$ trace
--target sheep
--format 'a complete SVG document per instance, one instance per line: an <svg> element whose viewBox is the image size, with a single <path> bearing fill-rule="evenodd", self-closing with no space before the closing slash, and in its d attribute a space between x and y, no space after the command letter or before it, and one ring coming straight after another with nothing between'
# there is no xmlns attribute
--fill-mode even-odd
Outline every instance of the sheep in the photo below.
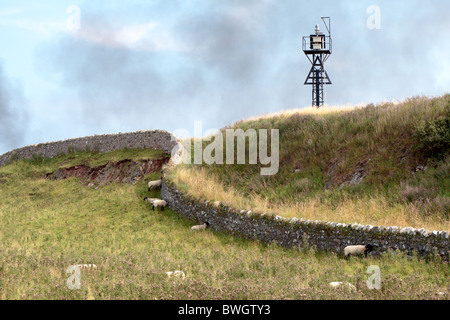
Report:
<svg viewBox="0 0 450 320"><path fill-rule="evenodd" d="M161 207L161 211L164 211L164 209L167 204L168 203L164 200L158 199L154 200L153 199L152 206L152 210L155 210L155 208L160 207Z"/></svg>
<svg viewBox="0 0 450 320"><path fill-rule="evenodd" d="M163 177L162 176L159 180L149 181L148 184L148 191L150 191L152 189L156 188L160 188L161 186L162 181Z"/></svg>
<svg viewBox="0 0 450 320"><path fill-rule="evenodd" d="M204 230L209 227L209 223L205 221L203 224L199 225L198 225L191 227L191 230Z"/></svg>
<svg viewBox="0 0 450 320"><path fill-rule="evenodd" d="M156 198L152 198L144 197L146 198L142 199L150 204L153 204L153 201L158 200L160 199Z"/></svg>
<svg viewBox="0 0 450 320"><path fill-rule="evenodd" d="M372 251L373 250L373 246L369 244L367 245L354 245L348 246L344 248L345 257L347 260L349 256L357 254L364 254L366 258L367 257L367 253Z"/></svg>
<svg viewBox="0 0 450 320"><path fill-rule="evenodd" d="M145 197L143 200L147 202L152 205L152 210L156 209L154 208L160 206L161 208L161 210L164 211L164 208L167 204L168 203L164 200L156 198L151 198Z"/></svg>
<svg viewBox="0 0 450 320"><path fill-rule="evenodd" d="M337 288L342 286L349 289L354 290L356 290L356 288L353 284L346 282L333 282L329 283L329 285L330 287Z"/></svg>

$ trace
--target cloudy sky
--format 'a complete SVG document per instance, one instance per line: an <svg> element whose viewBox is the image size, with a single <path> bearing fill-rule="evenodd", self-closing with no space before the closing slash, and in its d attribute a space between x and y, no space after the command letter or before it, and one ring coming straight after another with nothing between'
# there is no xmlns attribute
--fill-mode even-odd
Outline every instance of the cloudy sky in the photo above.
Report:
<svg viewBox="0 0 450 320"><path fill-rule="evenodd" d="M301 37L312 33L315 24L321 24L320 16L331 16L333 52L325 67L334 85L326 86L326 102L330 105L342 105L399 100L418 95L436 96L450 92L450 18L450 0L416 1L390 0L351 1L249 0L186 0L136 1L100 0L82 1L49 0L43 5L31 0L2 0L0 6L0 154L19 146L88 135L154 129L176 130L183 129L193 132L194 121L203 121L203 130L222 127L243 118L281 110L305 107L311 105L311 87L302 85L311 66L301 50Z"/></svg>

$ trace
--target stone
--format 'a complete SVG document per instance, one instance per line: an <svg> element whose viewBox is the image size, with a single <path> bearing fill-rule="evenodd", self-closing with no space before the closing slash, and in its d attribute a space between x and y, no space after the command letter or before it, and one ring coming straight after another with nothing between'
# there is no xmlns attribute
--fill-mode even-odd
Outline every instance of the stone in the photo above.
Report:
<svg viewBox="0 0 450 320"><path fill-rule="evenodd" d="M429 237L431 234L428 230L424 230L422 233L423 236L425 237Z"/></svg>
<svg viewBox="0 0 450 320"><path fill-rule="evenodd" d="M359 185L362 181L365 175L364 168L365 167L357 168L351 179L349 183L351 185Z"/></svg>

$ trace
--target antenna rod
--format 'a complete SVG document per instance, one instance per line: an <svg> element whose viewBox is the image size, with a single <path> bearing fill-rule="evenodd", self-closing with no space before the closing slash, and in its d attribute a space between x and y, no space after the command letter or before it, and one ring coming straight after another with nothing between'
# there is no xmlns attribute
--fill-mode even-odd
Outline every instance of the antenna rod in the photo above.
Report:
<svg viewBox="0 0 450 320"><path fill-rule="evenodd" d="M324 23L325 27L326 27L330 37L331 35L331 21L330 17L321 17L321 18ZM328 19L328 25L326 24L325 19Z"/></svg>

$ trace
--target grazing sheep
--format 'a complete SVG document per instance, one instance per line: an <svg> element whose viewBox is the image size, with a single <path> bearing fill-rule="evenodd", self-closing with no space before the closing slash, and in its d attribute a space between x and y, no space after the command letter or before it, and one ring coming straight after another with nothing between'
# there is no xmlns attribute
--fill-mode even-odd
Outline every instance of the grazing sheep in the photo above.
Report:
<svg viewBox="0 0 450 320"><path fill-rule="evenodd" d="M143 200L147 202L152 205L153 205L153 201L157 200L161 200L157 198L151 198L145 197Z"/></svg>
<svg viewBox="0 0 450 320"><path fill-rule="evenodd" d="M346 282L333 282L329 283L329 285L330 287L337 288L342 286L349 289L354 290L356 290L356 287L350 283Z"/></svg>
<svg viewBox="0 0 450 320"><path fill-rule="evenodd" d="M148 182L148 191L150 191L152 189L156 188L160 188L161 186L162 181L163 177L162 177L158 180L156 180Z"/></svg>
<svg viewBox="0 0 450 320"><path fill-rule="evenodd" d="M209 227L209 223L205 221L203 224L199 225L198 225L191 227L191 230L204 230Z"/></svg>
<svg viewBox="0 0 450 320"><path fill-rule="evenodd" d="M367 245L354 245L348 246L344 248L345 258L347 259L349 256L359 254L364 254L366 258L367 257L367 253L372 251L373 250L373 246L369 244Z"/></svg>
<svg viewBox="0 0 450 320"><path fill-rule="evenodd" d="M166 207L167 203L165 200L157 199L158 200L153 200L152 205L152 210L155 210L155 208L160 207L161 207L161 211L164 211L165 205Z"/></svg>

